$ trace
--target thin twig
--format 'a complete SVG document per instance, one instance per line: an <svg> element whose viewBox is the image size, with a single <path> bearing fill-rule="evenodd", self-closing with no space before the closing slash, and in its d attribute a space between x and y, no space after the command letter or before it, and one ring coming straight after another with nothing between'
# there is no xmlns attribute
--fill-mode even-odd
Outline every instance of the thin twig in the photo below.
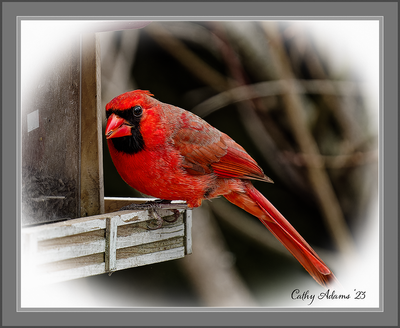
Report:
<svg viewBox="0 0 400 328"><path fill-rule="evenodd" d="M292 163L297 166L302 166L313 165L313 163L317 163L321 165L326 168L337 169L347 167L352 167L362 165L373 162L377 163L378 157L378 153L376 149L371 151L364 152L358 151L350 154L330 156L324 155L314 155L284 151L282 155L286 160ZM315 159L311 159L311 157L319 157Z"/></svg>

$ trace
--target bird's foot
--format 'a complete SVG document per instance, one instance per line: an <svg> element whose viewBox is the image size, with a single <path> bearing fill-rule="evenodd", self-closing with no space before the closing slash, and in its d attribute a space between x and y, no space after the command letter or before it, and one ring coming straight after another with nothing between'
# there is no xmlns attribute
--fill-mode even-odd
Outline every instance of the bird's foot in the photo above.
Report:
<svg viewBox="0 0 400 328"><path fill-rule="evenodd" d="M134 203L123 207L119 210L149 210L150 214L153 216L156 221L156 227L151 227L147 224L147 228L151 230L156 230L162 227L163 222L165 221L169 223L172 223L177 221L179 217L180 213L176 208L172 208L179 206L176 204L171 204L171 200L156 199L153 201L149 201L144 203L138 204ZM163 218L157 213L156 209L168 209L174 213L174 219L170 220Z"/></svg>

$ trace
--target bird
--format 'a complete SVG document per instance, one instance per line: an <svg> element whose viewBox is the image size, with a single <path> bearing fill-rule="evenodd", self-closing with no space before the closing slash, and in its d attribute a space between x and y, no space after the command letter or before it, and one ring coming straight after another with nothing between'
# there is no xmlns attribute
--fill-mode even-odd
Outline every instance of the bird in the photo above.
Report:
<svg viewBox="0 0 400 328"><path fill-rule="evenodd" d="M232 203L258 218L263 224L287 249L298 261L317 283L326 288L337 280L334 274L305 240L285 218L253 185L251 180L273 183L256 162L244 149L230 137L190 111L158 101L148 90L133 90L122 94L112 99L106 106L106 125L105 134L111 159L119 174L127 184L142 193L165 201L184 200L189 208L199 207L203 201L222 196Z"/></svg>

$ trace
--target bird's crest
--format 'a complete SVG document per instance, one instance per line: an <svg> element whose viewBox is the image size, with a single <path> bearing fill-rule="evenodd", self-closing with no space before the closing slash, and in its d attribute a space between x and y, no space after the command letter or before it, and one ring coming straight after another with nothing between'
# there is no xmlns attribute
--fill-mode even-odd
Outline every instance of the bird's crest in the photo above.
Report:
<svg viewBox="0 0 400 328"><path fill-rule="evenodd" d="M132 93L137 94L141 94L149 96L155 96L149 92L151 91L146 90L142 90L138 89L133 91L132 92Z"/></svg>

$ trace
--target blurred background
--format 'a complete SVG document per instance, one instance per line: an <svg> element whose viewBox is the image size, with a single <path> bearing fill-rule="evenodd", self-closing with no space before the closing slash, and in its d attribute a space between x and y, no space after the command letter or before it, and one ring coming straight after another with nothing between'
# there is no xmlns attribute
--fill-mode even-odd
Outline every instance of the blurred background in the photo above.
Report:
<svg viewBox="0 0 400 328"><path fill-rule="evenodd" d="M379 269L378 161L379 83L379 22L357 21L233 21L155 22L141 29L98 33L101 48L103 108L113 97L134 89L149 90L159 100L191 111L230 136L247 150L274 182L270 184L255 181L253 185L268 198L317 252L345 287L351 290L367 290L368 304L375 306L377 301ZM257 219L221 198L206 202L193 212L193 254L182 259L115 272L111 276L102 275L61 283L49 293L54 293L53 305L66 306L145 307L188 307L211 306L233 307L260 306L307 306L305 302L291 300L291 292L296 288L317 293L324 291ZM105 196L141 197L120 178L113 165L104 138L103 143ZM352 302L328 302L326 306L354 306ZM56 297L61 289L64 293L62 298Z"/></svg>

